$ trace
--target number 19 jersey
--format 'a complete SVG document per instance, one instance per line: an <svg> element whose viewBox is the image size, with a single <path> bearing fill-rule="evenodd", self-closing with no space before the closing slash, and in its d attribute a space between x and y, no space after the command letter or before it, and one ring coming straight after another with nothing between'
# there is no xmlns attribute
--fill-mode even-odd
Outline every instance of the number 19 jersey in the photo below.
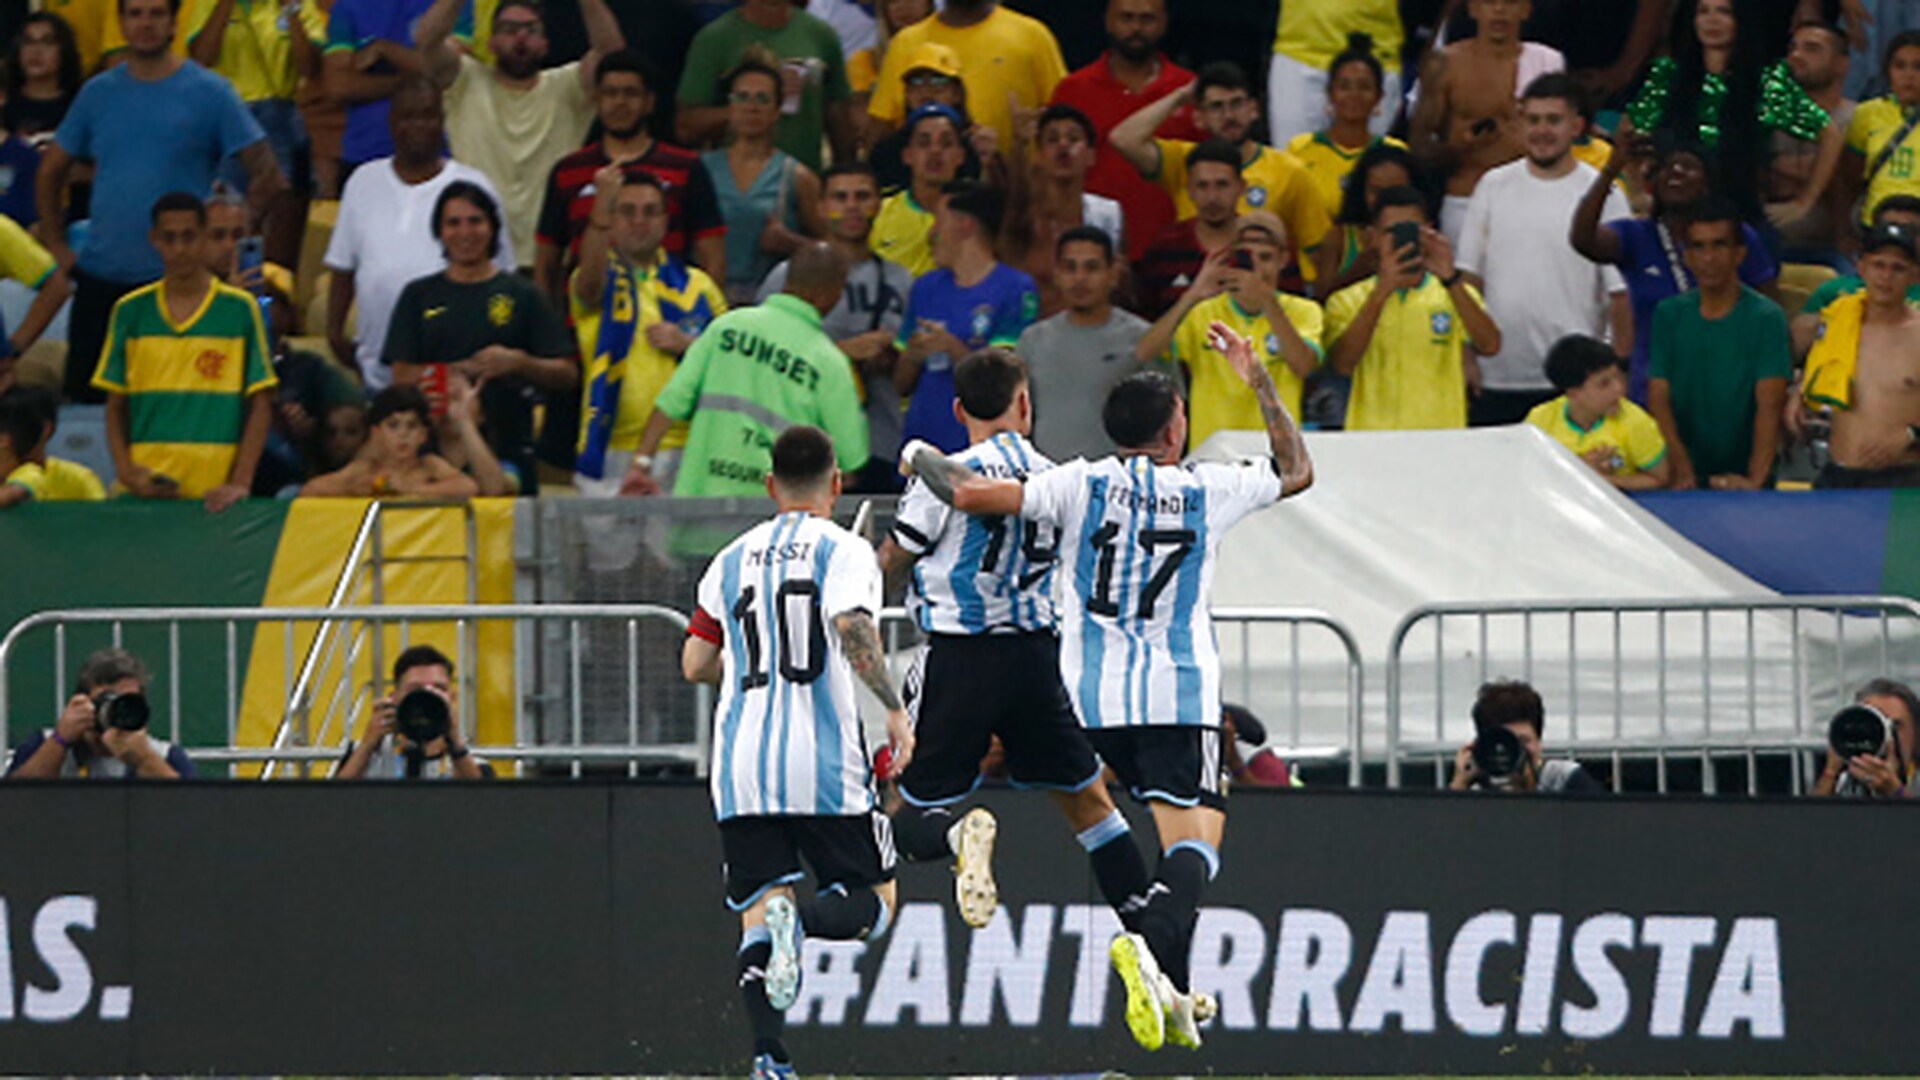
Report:
<svg viewBox="0 0 1920 1080"><path fill-rule="evenodd" d="M715 556L698 585L698 605L689 632L721 647L723 672L715 719L710 789L717 819L751 815L860 815L875 807L869 763L855 697L854 677L831 623L834 617L858 609L875 615L881 610L881 575L873 550L863 539L825 519L791 511L748 530Z"/></svg>
<svg viewBox="0 0 1920 1080"><path fill-rule="evenodd" d="M1050 589L1056 530L1014 517L970 516L953 510L916 479L901 497L891 535L897 545L920 558L914 565L910 608L921 630L935 634L970 635L1048 631L1056 625ZM1003 431L949 458L988 478L1025 480L1029 475L1052 467L1053 463L1017 433Z"/></svg>
<svg viewBox="0 0 1920 1080"><path fill-rule="evenodd" d="M1084 726L1093 729L1177 725L1219 726L1219 661L1209 609L1213 573L1222 536L1235 522L1281 498L1281 481L1270 460L1165 466L1139 456L1068 462L1026 480L1021 516L1059 528L1061 674Z"/></svg>

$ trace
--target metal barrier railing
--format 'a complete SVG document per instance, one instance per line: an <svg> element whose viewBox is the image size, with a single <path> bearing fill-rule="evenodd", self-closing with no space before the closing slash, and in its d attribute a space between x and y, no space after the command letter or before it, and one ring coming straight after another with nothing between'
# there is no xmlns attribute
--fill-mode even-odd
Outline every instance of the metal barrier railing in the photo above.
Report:
<svg viewBox="0 0 1920 1080"><path fill-rule="evenodd" d="M478 526L471 500L374 500L367 505L325 606L336 609L362 604L385 607L388 565L461 562L465 604L478 605ZM316 722L310 707L318 698L314 688L325 672L343 664L352 667L366 654L374 671L385 669L382 635L369 633L369 624L332 620L323 623L306 649L290 699L302 706L297 715L291 711L284 715L271 745L283 749L296 745L296 738L323 736L337 722L341 731L350 732L359 727L364 696L341 693L342 684L337 682ZM463 514L462 555L420 554L396 557L386 554L386 517L391 514L431 513L446 508ZM474 642L462 630L456 634L455 652L462 724L473 727L476 698ZM269 759L261 776L271 779L280 766L298 764L293 758Z"/></svg>
<svg viewBox="0 0 1920 1080"><path fill-rule="evenodd" d="M1216 608L1211 612L1222 651L1222 695L1234 697L1268 722L1269 746L1290 759L1347 757L1349 787L1362 785L1364 665L1357 640L1347 627L1327 612L1304 608ZM1328 633L1339 646L1345 682L1340 707L1345 733L1344 748L1315 742L1304 729L1314 704L1309 697L1322 698L1316 679L1309 678L1308 658L1303 650L1302 631L1312 626ZM1282 626L1288 629L1282 691L1276 694L1257 673L1254 640L1257 626ZM1229 664L1225 644L1230 635L1238 637L1239 662ZM1230 681L1239 683L1237 696L1226 693Z"/></svg>
<svg viewBox="0 0 1920 1080"><path fill-rule="evenodd" d="M1473 687L1497 675L1527 679L1546 696L1554 751L1612 756L1616 787L1625 759L1652 758L1665 792L1669 760L1698 759L1710 792L1715 759L1744 756L1750 765L1762 754L1791 754L1796 793L1816 769L1826 716L1869 676L1920 671L1920 602L1891 597L1767 597L1740 599L1435 604L1410 612L1395 629L1388 653L1384 755L1389 786L1399 787L1407 762L1432 760L1437 781L1471 727L1462 727ZM43 612L23 620L0 639L0 746L12 743L9 687L20 642L36 630L54 635L52 715L58 713L70 675L68 634L82 627L106 628L117 645L128 628L142 626L166 635L163 675L171 737L180 741L182 666L207 660L182 653L182 628L198 627L223 641L224 707L226 745L188 749L197 761L281 762L307 769L335 761L354 730L310 730L298 722L326 692L355 699L357 716L385 683L348 649L340 670L361 672L359 679L304 679L295 630L333 626L337 640L380 638L373 630L397 631L403 643L415 627L450 623L468 641L490 621L512 624L514 741L474 746L490 760L560 763L578 776L590 765L672 763L707 769L712 693L708 687L652 687L654 705L642 704L643 623L658 622L678 641L688 622L679 611L655 605L537 605L116 609ZM1214 612L1226 697L1240 700L1268 720L1270 744L1290 757L1346 758L1350 785L1359 786L1365 757L1363 660L1355 638L1336 618L1312 609L1219 608ZM284 631L280 700L272 720L278 745L240 746L238 736L246 666L262 645L243 646L241 634L275 624ZM591 727L617 737L589 739L582 682L592 666L623 668L624 742L619 717L596 716ZM645 738L642 709L655 709L672 693L687 738ZM888 609L881 620L896 661L904 661L913 629L903 609ZM586 631L607 625L623 637L612 665L605 639L597 652L582 647ZM1338 693L1310 684L1315 661L1337 668ZM563 661L542 668L533 633L538 626ZM1344 747L1320 737L1329 714L1345 726ZM1433 738L1409 739L1408 730L1430 709ZM1431 670L1415 658L1421 633L1431 635ZM1285 631L1278 646L1257 641L1263 627ZM1309 633L1326 638L1316 652Z"/></svg>
<svg viewBox="0 0 1920 1080"><path fill-rule="evenodd" d="M166 635L165 662L159 665L168 698L169 738L182 741L182 663L204 663L204 659L182 657L182 627L205 626L223 631L225 747L186 748L191 758L212 762L288 762L305 767L337 760L346 742L359 733L346 726L337 734L306 729L303 722L323 692L356 699L351 715L382 694L386 673L348 650L331 683L310 677L295 655L299 627L310 626L317 633L335 623L349 629L332 631L336 640L378 639L394 631L403 649L416 628L452 623L460 641L474 642L485 623L511 624L515 742L473 745L474 752L490 760L561 762L577 777L588 764L625 763L631 775L643 764L687 764L704 776L709 756L711 687L680 684L656 688L655 702L691 702L691 739L664 742L642 738L641 624L655 621L670 628L676 645L689 623L685 614L659 605L431 605L367 607L90 609L40 612L18 623L0 641L0 746L12 744L9 685L14 657L29 633L45 630L54 635L54 715L59 714L69 684L68 635L79 627L105 627L117 646L131 626L156 627ZM626 742L587 742L584 712L582 626L609 623L625 629ZM284 635L280 685L287 689L273 716L271 745L239 746L246 652L240 644L241 627L253 630L277 625ZM535 626L556 627L568 658L557 687L539 668L537 643L529 637ZM530 701L542 715L559 714L537 737L525 714ZM463 712L460 719L472 735L471 714Z"/></svg>
<svg viewBox="0 0 1920 1080"><path fill-rule="evenodd" d="M1703 792L1716 791L1715 761L1745 757L1749 793L1758 793L1759 759L1768 754L1790 756L1792 791L1799 794L1819 765L1811 758L1825 747L1825 719L1868 677L1920 670L1920 603L1900 597L1844 596L1774 597L1434 604L1415 609L1399 622L1390 640L1387 661L1386 765L1388 786L1399 787L1404 763L1432 760L1436 785L1445 783L1446 765L1470 734L1469 709L1476 687L1494 677L1523 678L1542 692L1549 721L1547 741L1553 753L1609 755L1617 790L1625 760L1652 758L1659 792L1668 791L1670 761L1698 759ZM1430 708L1433 739L1408 740L1406 730ZM1466 632L1447 633L1450 625L1465 621Z"/></svg>
<svg viewBox="0 0 1920 1080"><path fill-rule="evenodd" d="M1215 608L1212 615L1221 652L1222 696L1245 705L1268 724L1268 746L1290 759L1347 759L1349 785L1360 786L1362 770L1364 664L1356 638L1344 625L1326 612L1303 608ZM1338 697L1328 704L1327 694L1308 677L1309 658L1301 637L1308 628L1320 628L1337 647ZM881 626L890 656L904 662L918 632L905 608L887 608L882 614ZM1257 661L1254 638L1258 627L1284 627L1288 640L1274 652L1283 665L1277 676L1268 672L1272 664ZM1317 713L1334 717L1344 735L1344 745L1315 740L1308 731L1309 719ZM1229 657L1227 641L1238 640L1238 658Z"/></svg>

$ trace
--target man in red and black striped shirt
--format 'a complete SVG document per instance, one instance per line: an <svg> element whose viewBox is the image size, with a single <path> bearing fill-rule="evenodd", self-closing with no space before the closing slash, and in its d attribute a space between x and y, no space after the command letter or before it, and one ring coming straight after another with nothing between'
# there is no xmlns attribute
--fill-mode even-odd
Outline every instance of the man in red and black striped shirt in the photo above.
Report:
<svg viewBox="0 0 1920 1080"><path fill-rule="evenodd" d="M1136 312L1155 321L1171 307L1198 276L1209 254L1231 244L1238 220L1237 205L1245 189L1236 146L1221 140L1208 140L1190 152L1187 163L1187 187L1198 214L1166 227L1151 243L1144 257L1134 265L1139 299Z"/></svg>
<svg viewBox="0 0 1920 1080"><path fill-rule="evenodd" d="M696 153L652 139L646 128L654 106L653 83L643 59L635 52L623 49L604 58L596 72L595 96L604 138L560 160L551 171L537 229L536 281L565 310L565 281L576 259L595 198L592 180L597 170L617 160L630 178L644 171L658 178L666 192L669 227L662 249L696 264L717 280L724 280L724 225L711 179Z"/></svg>

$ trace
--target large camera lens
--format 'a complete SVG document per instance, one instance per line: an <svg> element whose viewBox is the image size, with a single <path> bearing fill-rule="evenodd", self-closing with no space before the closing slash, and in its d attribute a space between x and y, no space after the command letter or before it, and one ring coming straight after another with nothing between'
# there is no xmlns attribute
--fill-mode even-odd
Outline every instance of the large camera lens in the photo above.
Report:
<svg viewBox="0 0 1920 1080"><path fill-rule="evenodd" d="M451 718L450 705L444 697L428 689L416 689L403 696L396 704L396 725L398 732L420 748L448 734Z"/></svg>
<svg viewBox="0 0 1920 1080"><path fill-rule="evenodd" d="M1479 734L1472 745L1471 755L1477 769L1488 781L1499 782L1509 779L1522 769L1527 754L1518 737L1505 727L1490 727Z"/></svg>
<svg viewBox="0 0 1920 1080"><path fill-rule="evenodd" d="M130 731L145 730L151 718L151 708L146 698L141 693L124 693L118 694L109 692L99 695L95 700L95 720L97 729L104 731L110 729Z"/></svg>
<svg viewBox="0 0 1920 1080"><path fill-rule="evenodd" d="M1854 704L1842 709L1834 715L1829 726L1829 741L1833 751L1844 760L1863 755L1880 755L1889 739L1890 727L1884 714L1868 705Z"/></svg>

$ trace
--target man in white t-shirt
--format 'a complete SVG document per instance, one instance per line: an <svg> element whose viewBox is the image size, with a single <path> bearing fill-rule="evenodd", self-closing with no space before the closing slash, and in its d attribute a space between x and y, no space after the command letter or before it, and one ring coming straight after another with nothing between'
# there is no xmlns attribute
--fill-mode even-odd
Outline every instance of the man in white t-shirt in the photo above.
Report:
<svg viewBox="0 0 1920 1080"><path fill-rule="evenodd" d="M446 92L447 132L453 156L485 173L499 188L514 249L530 267L536 248L534 234L549 173L561 158L582 147L594 119L593 80L600 58L625 46L624 35L604 0L580 0L580 11L589 39L589 50L581 60L542 70L550 49L543 10L534 0L505 0L495 9L490 27L492 67L456 48L452 36L465 0L438 0L422 18L416 33L420 51L427 57L433 77Z"/></svg>
<svg viewBox="0 0 1920 1080"><path fill-rule="evenodd" d="M1568 238L1572 215L1594 179L1595 169L1574 159L1570 149L1584 127L1576 83L1561 73L1535 78L1523 93L1520 112L1526 156L1489 171L1480 180L1468 206L1456 264L1482 291L1490 314L1502 329L1500 353L1479 359L1483 385L1470 406L1469 422L1476 426L1520 423L1533 407L1557 395L1544 370L1545 357L1556 340L1575 333L1610 339L1617 350L1631 349L1631 314L1622 277L1613 267L1591 263L1572 248ZM1609 221L1632 213L1618 190L1610 193L1604 214Z"/></svg>
<svg viewBox="0 0 1920 1080"><path fill-rule="evenodd" d="M499 196L489 178L470 166L441 157L446 134L440 89L429 78L417 77L402 84L392 97L389 119L395 154L357 168L345 186L338 217L324 260L332 274L327 317L327 337L338 360L354 359L369 392L388 386L392 370L380 360L394 306L405 284L445 268L447 259L434 231L433 210L442 189L457 180L471 180L499 202ZM511 237L503 237L496 263L509 273L517 269ZM358 300L355 335L347 334L348 314Z"/></svg>

